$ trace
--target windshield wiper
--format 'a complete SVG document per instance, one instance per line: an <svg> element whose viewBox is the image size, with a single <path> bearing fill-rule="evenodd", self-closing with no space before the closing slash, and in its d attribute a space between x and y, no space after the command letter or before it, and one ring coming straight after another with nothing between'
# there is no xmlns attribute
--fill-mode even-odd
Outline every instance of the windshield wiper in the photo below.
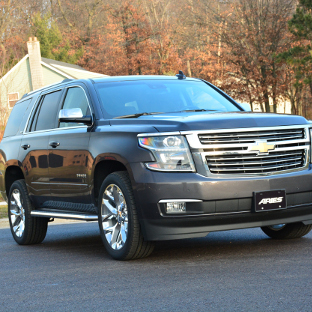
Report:
<svg viewBox="0 0 312 312"><path fill-rule="evenodd" d="M158 114L162 114L165 112L152 112L148 113L146 112L142 112L144 113L139 113L127 115L119 116L113 118L115 119L130 118L137 118L141 116L151 115Z"/></svg>
<svg viewBox="0 0 312 312"><path fill-rule="evenodd" d="M196 112L211 111L216 111L218 110L203 109L185 109L187 110L183 110L179 112Z"/></svg>

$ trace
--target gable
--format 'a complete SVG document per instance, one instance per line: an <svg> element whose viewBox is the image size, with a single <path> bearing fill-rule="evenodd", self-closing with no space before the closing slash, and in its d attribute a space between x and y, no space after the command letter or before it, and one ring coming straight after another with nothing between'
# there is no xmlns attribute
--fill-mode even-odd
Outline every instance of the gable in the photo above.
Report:
<svg viewBox="0 0 312 312"><path fill-rule="evenodd" d="M67 78L73 78L68 76L63 74L60 72L56 71L52 68L48 67L44 64L42 64L43 75L44 81L44 85L48 85L56 83L61 81Z"/></svg>
<svg viewBox="0 0 312 312"><path fill-rule="evenodd" d="M30 70L28 55L26 55L23 59L16 64L5 76L0 79L0 103L3 108L8 107L9 103L8 94L14 94L18 93L18 97L19 99L26 93L30 92L32 89Z"/></svg>

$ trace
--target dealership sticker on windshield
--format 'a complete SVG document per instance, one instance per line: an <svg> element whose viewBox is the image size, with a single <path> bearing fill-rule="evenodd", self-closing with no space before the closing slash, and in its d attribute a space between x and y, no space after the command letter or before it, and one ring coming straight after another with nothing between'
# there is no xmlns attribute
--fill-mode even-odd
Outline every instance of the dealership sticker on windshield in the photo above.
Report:
<svg viewBox="0 0 312 312"><path fill-rule="evenodd" d="M274 190L270 191L254 192L254 196L255 210L257 212L265 211L282 209L286 208L286 191L284 190Z"/></svg>

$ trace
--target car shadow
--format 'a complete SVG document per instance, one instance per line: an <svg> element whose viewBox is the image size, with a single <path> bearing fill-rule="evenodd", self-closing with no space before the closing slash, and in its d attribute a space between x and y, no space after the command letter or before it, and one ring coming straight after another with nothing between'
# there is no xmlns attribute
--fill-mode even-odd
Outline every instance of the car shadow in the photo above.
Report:
<svg viewBox="0 0 312 312"><path fill-rule="evenodd" d="M215 260L216 259L227 259L230 255L232 259L238 259L256 257L262 256L266 254L283 254L296 251L311 245L312 237L311 233L305 237L300 239L280 240L274 240L269 238L259 229L247 229L242 230L215 232L209 234L203 238L197 238L169 241L155 242L155 248L152 254L147 258L135 260L141 262L167 262L179 260L184 261L195 259ZM73 224L61 225L55 225L49 229L46 239L39 245L32 246L30 247L40 249L46 252L71 253L71 255L82 255L90 260L93 259L98 259L110 261L112 259L106 251L102 243L97 224L89 225L83 223L79 226Z"/></svg>
<svg viewBox="0 0 312 312"><path fill-rule="evenodd" d="M296 249L304 248L307 246L311 246L312 234L300 239L274 240L269 238L259 229L249 229L247 230L241 230L218 232L211 233L203 238L188 239L175 241L158 242L152 255L151 256L154 260L159 259L176 259L178 258L188 260L196 258L209 260L222 259L227 259L230 257L234 260L239 260L249 258L275 254L275 255L284 254L291 252L296 252Z"/></svg>

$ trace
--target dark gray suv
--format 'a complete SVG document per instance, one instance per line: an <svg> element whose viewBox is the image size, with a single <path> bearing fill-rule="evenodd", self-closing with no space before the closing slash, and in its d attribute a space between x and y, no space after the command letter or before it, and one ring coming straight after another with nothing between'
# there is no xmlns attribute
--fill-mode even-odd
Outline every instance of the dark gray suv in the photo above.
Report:
<svg viewBox="0 0 312 312"><path fill-rule="evenodd" d="M82 80L68 80L27 94L13 107L0 148L0 190L3 197L8 200L8 211L12 234L17 244L32 244L42 242L46 234L48 222L56 218L67 218L91 221L98 220L102 239L107 250L113 258L124 260L148 256L153 251L153 241L203 237L212 231L260 227L269 236L277 239L302 237L311 230L312 216L311 125L303 117L297 116L245 112L241 106L220 90L206 81L186 77L181 73L175 77L157 76L138 76L116 77Z"/></svg>

